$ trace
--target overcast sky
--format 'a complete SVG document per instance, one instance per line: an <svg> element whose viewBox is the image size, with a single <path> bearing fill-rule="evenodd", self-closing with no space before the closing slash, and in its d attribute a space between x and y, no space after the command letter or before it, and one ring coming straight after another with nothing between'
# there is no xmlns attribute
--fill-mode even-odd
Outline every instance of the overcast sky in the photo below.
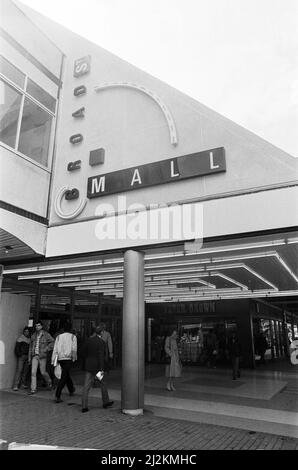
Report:
<svg viewBox="0 0 298 470"><path fill-rule="evenodd" d="M294 156L298 155L298 0L41 0L21 0L27 5L171 85L259 135Z"/></svg>

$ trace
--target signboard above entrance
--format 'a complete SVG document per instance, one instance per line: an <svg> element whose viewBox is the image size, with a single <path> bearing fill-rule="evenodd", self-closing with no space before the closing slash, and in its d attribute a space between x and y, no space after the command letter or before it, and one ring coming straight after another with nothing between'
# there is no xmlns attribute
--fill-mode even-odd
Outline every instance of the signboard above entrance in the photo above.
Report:
<svg viewBox="0 0 298 470"><path fill-rule="evenodd" d="M213 149L152 163L91 177L88 178L87 196L89 199L115 193L124 192L135 189L168 183L173 181L186 179L226 171L225 154L224 147Z"/></svg>

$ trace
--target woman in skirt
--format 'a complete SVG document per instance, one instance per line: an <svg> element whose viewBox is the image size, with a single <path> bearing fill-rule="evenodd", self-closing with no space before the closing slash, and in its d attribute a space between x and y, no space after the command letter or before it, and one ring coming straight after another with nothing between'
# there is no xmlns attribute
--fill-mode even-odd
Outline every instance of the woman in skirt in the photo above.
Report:
<svg viewBox="0 0 298 470"><path fill-rule="evenodd" d="M174 378L181 377L181 362L179 356L177 341L177 330L173 330L171 334L166 337L164 350L165 348L166 356L170 359L170 363L166 365L166 369L165 374L168 379L166 387L167 391L172 391L176 390L174 386Z"/></svg>

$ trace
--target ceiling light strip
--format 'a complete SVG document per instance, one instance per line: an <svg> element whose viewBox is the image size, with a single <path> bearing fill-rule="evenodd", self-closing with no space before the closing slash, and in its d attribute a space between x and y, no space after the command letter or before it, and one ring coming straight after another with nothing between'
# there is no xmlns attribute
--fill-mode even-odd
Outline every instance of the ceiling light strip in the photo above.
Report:
<svg viewBox="0 0 298 470"><path fill-rule="evenodd" d="M281 265L285 268L297 283L298 283L298 279L294 272L292 270L287 264L281 257L281 256L277 254L276 256Z"/></svg>
<svg viewBox="0 0 298 470"><path fill-rule="evenodd" d="M245 290L248 290L248 287L245 285L237 281L236 281L232 278L228 276L221 273L215 272L211 275L216 276L218 276L222 278L227 280L232 283L239 286L241 288Z"/></svg>
<svg viewBox="0 0 298 470"><path fill-rule="evenodd" d="M277 291L279 290L277 286L276 286L265 278L250 267L244 264L243 267L248 271L253 274L260 279L265 283L272 287L273 289Z"/></svg>

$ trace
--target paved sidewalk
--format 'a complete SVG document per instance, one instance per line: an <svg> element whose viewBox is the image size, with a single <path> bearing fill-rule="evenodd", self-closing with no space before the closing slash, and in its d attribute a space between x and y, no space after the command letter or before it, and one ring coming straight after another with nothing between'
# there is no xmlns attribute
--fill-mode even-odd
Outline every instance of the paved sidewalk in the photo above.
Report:
<svg viewBox="0 0 298 470"><path fill-rule="evenodd" d="M0 439L7 442L0 442L0 449L6 449L9 443L16 442L20 443L59 446L70 448L83 448L107 450L159 450L224 450L231 449L240 450L244 449L287 450L298 450L298 439L259 432L250 431L217 425L185 421L173 418L164 418L156 416L151 411L145 411L143 416L131 417L121 413L119 401L115 403L113 408L105 410L101 408L101 402L98 398L90 397L89 406L90 412L81 414L79 394L71 398L66 394L61 395L65 402L58 404L54 403L52 393L42 391L36 396L29 396L23 392L0 391L0 406L1 424Z"/></svg>

